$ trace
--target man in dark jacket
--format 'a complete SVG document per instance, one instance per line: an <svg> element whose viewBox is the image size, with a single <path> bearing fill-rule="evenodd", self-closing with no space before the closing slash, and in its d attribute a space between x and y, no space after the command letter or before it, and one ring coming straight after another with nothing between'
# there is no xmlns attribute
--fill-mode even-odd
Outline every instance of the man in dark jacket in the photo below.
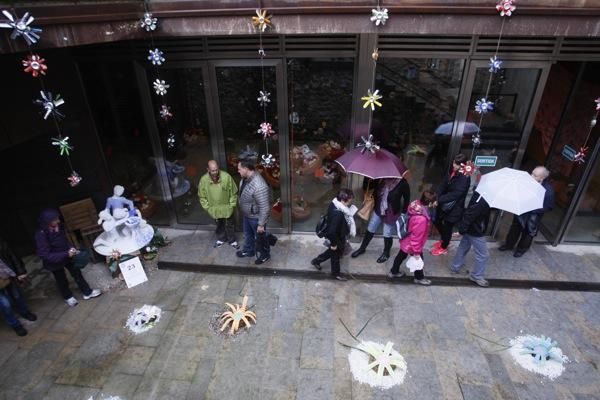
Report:
<svg viewBox="0 0 600 400"><path fill-rule="evenodd" d="M35 235L36 252L42 261L43 267L51 271L55 278L58 288L66 303L72 307L78 304L69 287L65 270L68 270L83 294L83 299L86 300L100 296L103 293L98 289L92 290L84 278L79 267L73 265L73 258L80 252L74 248L67 238L59 217L59 212L55 209L48 208L42 211L39 218L39 228Z"/></svg>
<svg viewBox="0 0 600 400"><path fill-rule="evenodd" d="M468 206L463 213L462 218L457 225L459 233L463 235L462 239L458 247L457 252L451 264L450 269L452 273L459 273L464 264L466 255L473 245L475 255L475 263L470 275L470 280L482 287L488 287L489 283L484 277L487 262L489 258L489 253L486 242L485 236L489 221L490 209L489 205L483 197L475 191L472 196Z"/></svg>
<svg viewBox="0 0 600 400"><path fill-rule="evenodd" d="M342 189L328 207L327 216L327 230L325 234L328 249L310 262L316 269L321 270L321 263L331 258L331 273L334 278L341 281L346 281L347 279L340 275L340 259L343 254L346 243L347 237L350 231L348 220L353 217L352 213L350 209L354 196L353 192L348 189Z"/></svg>
<svg viewBox="0 0 600 400"><path fill-rule="evenodd" d="M532 177L542 185L546 190L544 197L542 208L528 212L518 216L515 215L504 244L497 249L500 251L512 250L516 246L514 257L521 257L530 247L534 238L537 234L542 215L554 208L555 194L552 186L548 179L549 172L544 166L538 166L532 172Z"/></svg>
<svg viewBox="0 0 600 400"><path fill-rule="evenodd" d="M22 260L13 253L6 242L0 237L0 282L5 282L0 288L0 311L4 316L9 326L13 328L18 336L23 336L27 335L27 331L22 325L16 317L13 311L13 304L20 315L25 319L31 321L37 321L37 316L29 311L22 293L18 286L27 280L27 273L24 267ZM3 287L6 283L8 282L7 286Z"/></svg>

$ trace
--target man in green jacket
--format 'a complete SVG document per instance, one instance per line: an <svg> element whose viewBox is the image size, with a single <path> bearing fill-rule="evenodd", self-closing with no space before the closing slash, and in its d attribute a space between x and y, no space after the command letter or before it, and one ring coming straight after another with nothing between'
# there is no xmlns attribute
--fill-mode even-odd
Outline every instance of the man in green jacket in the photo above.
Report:
<svg viewBox="0 0 600 400"><path fill-rule="evenodd" d="M210 160L208 163L207 173L202 176L199 185L198 194L201 205L216 222L216 241L213 247L220 247L226 242L236 249L240 249L235 237L233 212L237 204L237 197L238 189L232 177L226 172L219 169L218 163L214 160Z"/></svg>

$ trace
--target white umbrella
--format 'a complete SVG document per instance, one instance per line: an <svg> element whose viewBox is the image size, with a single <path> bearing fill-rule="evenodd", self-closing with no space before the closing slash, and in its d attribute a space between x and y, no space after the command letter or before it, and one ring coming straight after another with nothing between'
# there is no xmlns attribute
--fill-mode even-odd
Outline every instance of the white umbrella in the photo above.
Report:
<svg viewBox="0 0 600 400"><path fill-rule="evenodd" d="M482 175L481 180L476 190L488 203L491 207L507 211L512 213L518 215L543 207L545 188L526 172L509 168L503 168L498 170Z"/></svg>
<svg viewBox="0 0 600 400"><path fill-rule="evenodd" d="M454 122L449 122L442 124L437 127L434 133L438 135L450 135L454 124ZM469 122L465 122L464 127L463 134L471 134L476 133L480 130L477 124Z"/></svg>

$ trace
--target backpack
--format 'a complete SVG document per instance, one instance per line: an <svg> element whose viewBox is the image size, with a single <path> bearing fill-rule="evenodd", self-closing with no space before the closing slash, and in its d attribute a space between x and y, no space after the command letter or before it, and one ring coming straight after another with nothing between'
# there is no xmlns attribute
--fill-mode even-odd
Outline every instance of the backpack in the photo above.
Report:
<svg viewBox="0 0 600 400"><path fill-rule="evenodd" d="M403 239L410 235L410 233L408 229L409 225L410 215L406 214L401 214L396 223L397 231L399 239Z"/></svg>
<svg viewBox="0 0 600 400"><path fill-rule="evenodd" d="M316 235L320 238L323 238L327 232L329 224L328 221L328 216L329 215L325 214L323 216L322 214L316 226L315 231Z"/></svg>

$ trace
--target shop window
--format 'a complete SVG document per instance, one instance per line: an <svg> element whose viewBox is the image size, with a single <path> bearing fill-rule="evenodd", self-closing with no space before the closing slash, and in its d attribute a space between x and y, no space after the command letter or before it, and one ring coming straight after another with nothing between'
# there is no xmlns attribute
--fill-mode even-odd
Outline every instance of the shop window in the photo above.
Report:
<svg viewBox="0 0 600 400"><path fill-rule="evenodd" d="M583 193L579 206L569 226L565 239L568 242L600 242L600 162L596 162L596 166L586 189Z"/></svg>

